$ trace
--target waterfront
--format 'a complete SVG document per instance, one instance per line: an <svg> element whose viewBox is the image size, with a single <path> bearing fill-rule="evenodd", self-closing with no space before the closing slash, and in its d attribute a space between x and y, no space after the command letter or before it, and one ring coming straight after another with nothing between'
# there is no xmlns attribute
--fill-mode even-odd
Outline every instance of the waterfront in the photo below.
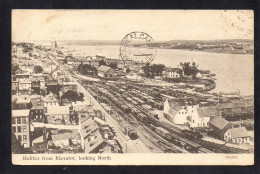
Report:
<svg viewBox="0 0 260 174"><path fill-rule="evenodd" d="M214 53L195 51L179 50L171 49L158 49L153 63L161 63L167 66L175 67L181 62L196 62L201 69L207 69L216 75L216 88L212 92L234 92L240 89L241 95L254 95L254 69L251 67L254 67L254 59L253 55L231 54L226 54ZM119 46L115 45L107 46L101 46L77 45L64 45L60 44L70 50L74 50L83 54L87 56L101 55L105 56L109 58L120 58L119 53Z"/></svg>

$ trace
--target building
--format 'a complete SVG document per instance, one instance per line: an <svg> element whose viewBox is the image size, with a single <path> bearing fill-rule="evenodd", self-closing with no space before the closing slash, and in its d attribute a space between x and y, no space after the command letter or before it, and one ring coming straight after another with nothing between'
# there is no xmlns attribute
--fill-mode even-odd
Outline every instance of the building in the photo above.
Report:
<svg viewBox="0 0 260 174"><path fill-rule="evenodd" d="M165 70L164 74L165 78L176 79L180 78L181 76L182 70L178 68L169 68Z"/></svg>
<svg viewBox="0 0 260 174"><path fill-rule="evenodd" d="M224 135L228 129L229 130L232 127L230 123L228 123L230 122L221 117L211 117L210 121L209 122L209 128L213 130L214 136L215 136L219 139L224 140Z"/></svg>
<svg viewBox="0 0 260 174"><path fill-rule="evenodd" d="M224 135L224 139L225 141L239 144L244 143L248 143L249 141L249 137L250 137L245 127L239 127L237 128L232 128L226 131Z"/></svg>
<svg viewBox="0 0 260 174"><path fill-rule="evenodd" d="M80 111L86 108L88 105L86 101L75 101L77 102L73 102L71 103L73 110L74 111Z"/></svg>
<svg viewBox="0 0 260 174"><path fill-rule="evenodd" d="M231 121L236 121L241 119L243 120L251 118L253 118L254 114L254 106L253 102L231 102L227 103L221 103L220 102L219 107L222 113L222 115L226 120Z"/></svg>
<svg viewBox="0 0 260 174"><path fill-rule="evenodd" d="M57 47L57 42L55 41L50 43L52 44L51 45L52 49L56 49L58 46Z"/></svg>
<svg viewBox="0 0 260 174"><path fill-rule="evenodd" d="M220 116L220 113L217 107L213 106L199 107L197 106L192 112L191 117L188 118L188 122L190 127L195 128L202 128L209 127L209 122L211 117L216 117Z"/></svg>
<svg viewBox="0 0 260 174"><path fill-rule="evenodd" d="M25 147L29 147L31 146L30 141L30 121L29 116L30 110L28 109L24 110L12 110L12 131L15 135L18 141Z"/></svg>
<svg viewBox="0 0 260 174"><path fill-rule="evenodd" d="M23 91L24 92L29 93L31 89L31 80L27 79L20 79L18 82L18 87L19 91Z"/></svg>
<svg viewBox="0 0 260 174"><path fill-rule="evenodd" d="M27 95L19 95L17 96L13 96L13 109L18 110L24 110L31 109L32 105L30 97Z"/></svg>
<svg viewBox="0 0 260 174"><path fill-rule="evenodd" d="M113 77L114 75L114 70L110 67L103 65L101 65L98 69L98 76L103 77Z"/></svg>
<svg viewBox="0 0 260 174"><path fill-rule="evenodd" d="M55 124L70 124L70 107L68 106L49 106L47 107L46 118L47 116L48 123Z"/></svg>
<svg viewBox="0 0 260 174"><path fill-rule="evenodd" d="M175 99L167 98L164 104L164 117L168 120L175 124L185 124L188 122L188 118L192 115L194 111L196 106L197 106L197 102L192 98L182 99Z"/></svg>
<svg viewBox="0 0 260 174"><path fill-rule="evenodd" d="M54 69L51 74L52 77L57 80L59 78L64 78L65 75L63 71L61 71L58 67Z"/></svg>
<svg viewBox="0 0 260 174"><path fill-rule="evenodd" d="M33 99L31 100L32 106L30 113L30 120L37 122L44 122L46 121L45 116L45 109L43 101L42 102L41 98L35 98L37 99Z"/></svg>
<svg viewBox="0 0 260 174"><path fill-rule="evenodd" d="M45 108L46 107L51 106L59 106L59 102L55 97L53 93L50 93L50 94L42 98L42 99L44 103Z"/></svg>

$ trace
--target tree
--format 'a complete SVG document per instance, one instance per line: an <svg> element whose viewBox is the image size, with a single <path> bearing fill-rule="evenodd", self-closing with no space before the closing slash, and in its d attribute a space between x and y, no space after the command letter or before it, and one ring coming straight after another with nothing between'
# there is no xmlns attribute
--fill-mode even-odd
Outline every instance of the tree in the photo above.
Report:
<svg viewBox="0 0 260 174"><path fill-rule="evenodd" d="M129 67L126 69L126 73L129 73L131 71Z"/></svg>
<svg viewBox="0 0 260 174"><path fill-rule="evenodd" d="M64 93L61 97L62 102L64 100L69 100L71 102L79 101L83 101L83 99L84 95L80 94L79 94L76 92L72 90L68 90L68 91Z"/></svg>
<svg viewBox="0 0 260 174"><path fill-rule="evenodd" d="M180 66L182 67L184 74L184 75L188 76L192 76L194 79L195 77L198 72L198 64L197 66L195 62L192 62L192 65L190 65L190 62L186 62L182 63L181 61Z"/></svg>
<svg viewBox="0 0 260 174"><path fill-rule="evenodd" d="M105 59L103 59L99 61L99 66L103 65L107 66L107 63L103 60Z"/></svg>
<svg viewBox="0 0 260 174"><path fill-rule="evenodd" d="M42 73L43 69L41 66L35 66L34 68L34 72L37 74L38 73Z"/></svg>
<svg viewBox="0 0 260 174"><path fill-rule="evenodd" d="M113 62L108 65L113 69L117 69L117 63L113 63Z"/></svg>
<svg viewBox="0 0 260 174"><path fill-rule="evenodd" d="M150 64L148 63L146 63L144 67L143 65L143 70L146 77L150 77Z"/></svg>

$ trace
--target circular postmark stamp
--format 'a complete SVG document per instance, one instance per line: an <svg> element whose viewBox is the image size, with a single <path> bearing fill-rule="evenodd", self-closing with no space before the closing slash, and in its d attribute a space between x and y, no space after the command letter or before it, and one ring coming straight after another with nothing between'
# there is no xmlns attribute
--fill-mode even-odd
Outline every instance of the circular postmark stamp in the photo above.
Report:
<svg viewBox="0 0 260 174"><path fill-rule="evenodd" d="M150 63L154 60L157 50L156 45L152 45L154 44L154 41L152 37L146 33L142 32L133 32L126 35L121 42L120 47L120 54L121 58L124 62L127 61L137 61L145 63Z"/></svg>

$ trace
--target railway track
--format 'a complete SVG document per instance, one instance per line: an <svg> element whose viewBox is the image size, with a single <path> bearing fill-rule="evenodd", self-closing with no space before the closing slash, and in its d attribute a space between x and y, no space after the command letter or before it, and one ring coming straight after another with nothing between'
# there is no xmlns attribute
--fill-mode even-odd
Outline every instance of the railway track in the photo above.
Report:
<svg viewBox="0 0 260 174"><path fill-rule="evenodd" d="M206 142L202 140L198 139L194 139L192 138L187 140L198 144L203 148L209 149L214 152L219 153L245 153L246 151L239 149L232 148L221 145L220 145L213 143ZM114 91L109 88L109 87L102 84L97 84L99 85L94 85L95 87L100 88L106 89L109 93L120 101L124 104L126 104L131 110L131 107L134 107L141 111L146 115L149 117L151 117L146 113L144 112L141 106L140 107L134 106L129 106L129 105L122 97L120 93L119 95L117 91ZM156 122L162 127L174 134L178 136L182 137L182 139L186 139L188 137L183 137L183 135L177 130L172 128L166 127L160 123L160 121L155 119ZM121 115L126 118L125 114L122 111ZM108 100L109 101L110 99L106 97ZM127 95L130 95L128 92ZM166 138L164 141L161 142L163 142L165 142ZM148 137L149 139L149 136Z"/></svg>

